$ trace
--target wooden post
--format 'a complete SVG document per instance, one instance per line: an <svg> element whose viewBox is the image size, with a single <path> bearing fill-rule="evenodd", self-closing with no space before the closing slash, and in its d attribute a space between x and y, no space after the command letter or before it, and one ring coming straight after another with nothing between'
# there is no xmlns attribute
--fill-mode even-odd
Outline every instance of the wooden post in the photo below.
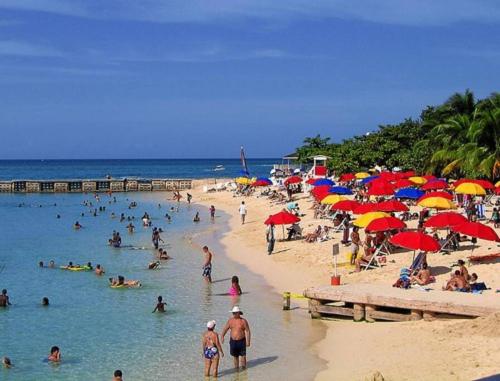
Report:
<svg viewBox="0 0 500 381"><path fill-rule="evenodd" d="M356 302L353 306L353 315L354 321L360 321L364 319L365 317L365 305L363 304L356 304Z"/></svg>
<svg viewBox="0 0 500 381"><path fill-rule="evenodd" d="M283 310L290 310L290 302L291 296L290 292L284 292L283 295Z"/></svg>
<svg viewBox="0 0 500 381"><path fill-rule="evenodd" d="M365 305L365 320L368 322L375 322L375 320L372 316L372 312L375 311L375 306L366 304L368 305Z"/></svg>
<svg viewBox="0 0 500 381"><path fill-rule="evenodd" d="M311 299L309 301L309 308L311 316L311 318L316 319L317 319L321 318L321 314L318 312L318 308L321 304L319 300Z"/></svg>
<svg viewBox="0 0 500 381"><path fill-rule="evenodd" d="M423 312L419 310L411 310L411 319L412 321L421 320L423 316Z"/></svg>

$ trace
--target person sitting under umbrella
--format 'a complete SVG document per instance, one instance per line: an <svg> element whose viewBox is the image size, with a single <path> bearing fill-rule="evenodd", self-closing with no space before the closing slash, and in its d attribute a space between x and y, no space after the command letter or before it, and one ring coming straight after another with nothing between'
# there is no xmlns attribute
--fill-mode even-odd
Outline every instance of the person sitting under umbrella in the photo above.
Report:
<svg viewBox="0 0 500 381"><path fill-rule="evenodd" d="M295 238L300 237L301 237L302 233L302 229L298 223L294 223L288 228L287 229L288 232L287 239L289 241Z"/></svg>

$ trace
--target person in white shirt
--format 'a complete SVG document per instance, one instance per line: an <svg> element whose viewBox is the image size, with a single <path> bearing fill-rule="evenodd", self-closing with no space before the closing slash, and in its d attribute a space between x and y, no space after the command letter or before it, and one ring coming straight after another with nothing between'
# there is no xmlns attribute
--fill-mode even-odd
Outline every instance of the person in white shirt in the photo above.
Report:
<svg viewBox="0 0 500 381"><path fill-rule="evenodd" d="M241 221L243 225L245 222L245 218L247 213L247 209L244 201L242 201L240 206L239 208L239 212L241 217Z"/></svg>

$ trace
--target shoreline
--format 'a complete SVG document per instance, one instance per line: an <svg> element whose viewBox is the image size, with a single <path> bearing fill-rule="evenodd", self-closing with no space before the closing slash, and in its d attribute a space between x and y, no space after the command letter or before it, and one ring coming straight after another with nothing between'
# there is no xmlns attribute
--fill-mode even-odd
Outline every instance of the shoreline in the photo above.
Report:
<svg viewBox="0 0 500 381"><path fill-rule="evenodd" d="M364 324L342 321L321 321L326 335L311 346L311 351L326 363L326 368L319 369L314 380L319 381L335 379L344 380L372 379L380 372L386 380L398 380L405 373L408 380L415 379L431 380L436 377L447 380L465 380L500 373L500 368L495 365L498 355L484 359L471 351L486 347L500 349L500 345L494 341L500 334L495 328L487 339L478 330L469 340L470 348L457 350L461 337L452 336L449 340L445 339L455 327L456 321L439 321L432 322L417 322ZM229 215L230 230L222 237L221 242L226 248L228 257L245 266L251 271L262 276L278 295L285 291L301 294L306 287L330 284L331 262L329 244L308 244L297 241L290 243L276 242L276 250L271 257L267 255L264 237L265 227L262 223L268 214L279 210L269 204L265 198L234 198L229 192L201 193L201 185L208 184L199 180L191 192L196 203L207 208L213 203L220 210ZM427 372L408 369L411 365L406 360L402 361L401 354L397 348L412 342L421 343L430 349L423 358L432 365ZM343 282L356 283L373 281L391 284L392 278L385 279L387 274L380 274L375 271L352 275L341 269ZM238 205L244 199L248 207L247 223L242 226L239 220ZM493 321L481 318L475 319L488 330L491 324L498 322L499 316L493 315ZM304 218L306 232L313 229L316 223ZM474 321L459 321L465 324L462 329L474 328ZM354 360L362 356L369 360L353 366ZM382 348L387 351L383 357L372 355ZM408 262L409 253L396 254ZM486 301L495 297L494 292L483 296ZM413 345L409 352L415 352L415 356L420 356L418 349ZM294 305L304 306L304 301L292 300ZM301 205L310 203L304 198L298 198ZM463 360L460 356L464 351L470 358ZM388 269L394 271L396 265L389 265ZM449 368L466 368L456 372ZM308 208L302 208L306 214L311 214ZM494 289L497 284L488 280ZM281 237L281 233L278 228L276 236ZM432 357L432 351L439 355ZM323 245L317 253L318 245ZM436 256L432 258L443 260Z"/></svg>

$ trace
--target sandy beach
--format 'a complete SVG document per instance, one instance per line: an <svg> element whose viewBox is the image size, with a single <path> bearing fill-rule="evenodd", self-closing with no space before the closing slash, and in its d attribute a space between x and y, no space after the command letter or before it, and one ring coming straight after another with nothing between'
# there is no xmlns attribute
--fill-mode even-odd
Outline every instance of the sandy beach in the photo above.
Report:
<svg viewBox="0 0 500 381"><path fill-rule="evenodd" d="M500 314L472 320L444 320L395 323L354 323L350 321L324 321L327 336L311 349L327 362L327 367L316 375L316 380L369 380L373 379L398 380L471 380L500 373ZM340 233L333 234L330 240L318 243L306 243L302 240L296 241L277 242L273 255L267 256L264 219L283 208L283 204L273 204L265 197L234 197L232 192L227 191L203 193L202 186L210 183L210 179L196 182L193 194L195 202L207 209L210 205L230 215L230 231L221 239L229 257L262 276L276 292L281 293L285 291L300 294L308 287L329 284L332 271L331 244L339 241ZM343 283L375 283L390 286L398 278L399 268L410 265L413 253L408 251L400 251L389 256L387 265L377 269L354 274L350 266L341 266L340 271ZM428 260L436 279L431 291L447 297L440 289L449 277L450 265L470 255L471 249L466 246L450 255L429 254ZM500 287L498 275L498 264L471 265L470 272L475 272L491 289L478 296L486 303L498 302L498 295L494 291ZM315 220L311 208L312 202L306 195L301 194L296 197L303 215L301 223L305 233L310 232L319 224L328 225L328 220ZM496 243L480 241L474 251L474 255L498 252L500 249ZM242 226L237 208L243 199L247 205L248 211L247 222ZM350 249L341 247L340 262L344 262ZM294 305L306 306L305 301L298 299L293 301ZM277 228L277 238L281 237L281 228ZM488 216L491 208L486 211Z"/></svg>

